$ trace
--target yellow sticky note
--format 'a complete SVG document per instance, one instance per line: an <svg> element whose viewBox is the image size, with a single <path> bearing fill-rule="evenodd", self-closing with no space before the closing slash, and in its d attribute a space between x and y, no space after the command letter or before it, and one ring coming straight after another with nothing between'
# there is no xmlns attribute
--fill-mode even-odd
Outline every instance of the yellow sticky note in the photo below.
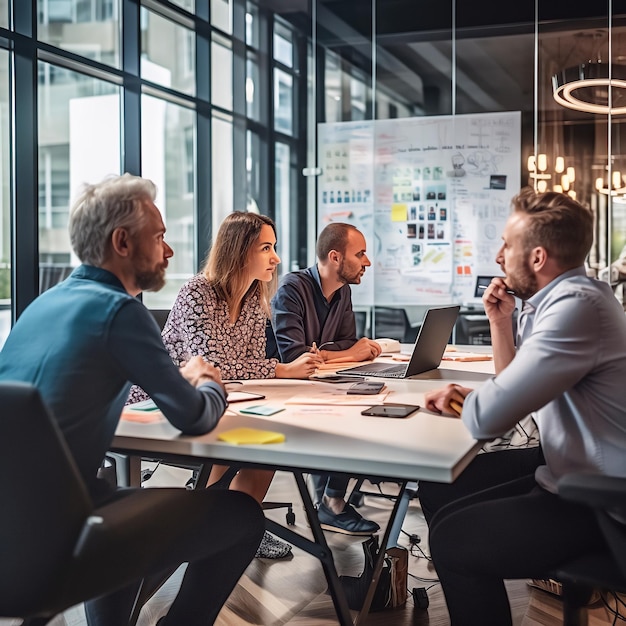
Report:
<svg viewBox="0 0 626 626"><path fill-rule="evenodd" d="M239 445L252 444L257 444L280 443L285 441L285 435L281 433L277 432L244 427L240 427L223 432L218 435L218 439L230 443Z"/></svg>
<svg viewBox="0 0 626 626"><path fill-rule="evenodd" d="M392 204L391 211L391 221L402 221L407 222L407 204Z"/></svg>

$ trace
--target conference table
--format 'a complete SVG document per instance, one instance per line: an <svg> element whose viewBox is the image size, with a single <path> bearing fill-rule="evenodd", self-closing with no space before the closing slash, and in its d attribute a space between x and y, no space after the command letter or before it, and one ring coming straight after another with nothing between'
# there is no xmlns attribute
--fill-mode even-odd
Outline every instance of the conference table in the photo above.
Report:
<svg viewBox="0 0 626 626"><path fill-rule="evenodd" d="M130 458L130 484L140 484L140 465L142 457L173 462L194 462L229 465L232 473L243 466L285 471L293 474L307 515L313 540L267 518L267 529L318 558L323 568L340 625L357 624L367 614L375 589L393 524L405 499L397 497L381 542L372 580L361 611L353 619L334 564L333 557L320 526L306 483L307 473L338 473L374 481L393 481L399 484L399 494L404 493L408 484L421 480L453 482L474 457L483 444L471 437L461 420L434 414L422 408L406 418L385 418L360 415L364 407L382 402L424 405L424 393L449 382L476 388L493 373L493 361L442 361L440 368L406 379L385 379L386 387L381 396L351 396L345 391L349 384L309 380L274 379L241 381L227 385L229 389L263 394L263 399L231 403L214 431L198 436L184 436L157 411L146 423L121 419L111 449ZM221 440L220 436L239 428L283 434L285 440L279 443L238 445ZM271 415L249 415L239 412L251 406L269 407L280 411ZM325 370L318 374L324 376L333 372Z"/></svg>

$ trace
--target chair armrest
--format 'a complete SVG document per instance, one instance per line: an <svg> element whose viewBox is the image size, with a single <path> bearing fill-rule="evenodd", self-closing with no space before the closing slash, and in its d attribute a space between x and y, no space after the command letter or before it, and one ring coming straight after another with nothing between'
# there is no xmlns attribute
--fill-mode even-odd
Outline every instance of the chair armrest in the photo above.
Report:
<svg viewBox="0 0 626 626"><path fill-rule="evenodd" d="M592 474L572 473L564 476L560 479L557 486L559 495L564 499L581 503L596 508L621 508L626 507L626 478L615 477Z"/></svg>

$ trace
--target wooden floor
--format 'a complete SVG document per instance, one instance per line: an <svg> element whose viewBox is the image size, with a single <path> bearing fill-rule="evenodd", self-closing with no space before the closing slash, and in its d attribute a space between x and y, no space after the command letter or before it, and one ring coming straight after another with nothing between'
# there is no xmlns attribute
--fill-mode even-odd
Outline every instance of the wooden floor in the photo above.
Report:
<svg viewBox="0 0 626 626"><path fill-rule="evenodd" d="M331 599L326 592L326 583L321 566L314 557L294 548L292 558L279 561L254 559L216 621L216 626L282 626L329 626L337 624ZM372 613L361 623L367 626L449 626L449 620L443 596L431 563L415 548L409 558L409 574L408 587L426 587L430 604L428 609L415 608L410 595L405 607ZM507 584L515 626L556 626L562 623L559 599L545 592L530 588L525 581L511 581ZM339 574L359 575L363 567L362 539L327 532L326 537L334 554ZM297 532L311 537L293 478L290 474L277 473L268 496L269 500L294 501ZM181 569L144 608L138 626L153 626L160 615L164 614L176 593L182 571ZM427 529L418 500L414 500L409 508L403 530L421 537L420 548L428 555ZM388 499L368 497L361 511L367 517L376 521L384 528L392 505ZM75 607L53 621L50 626L86 626L83 607ZM603 607L590 611L589 626L612 624L612 618ZM159 479L165 485L173 484L170 468L158 469L151 481ZM284 509L266 512L277 521L284 522ZM20 621L0 620L0 626L17 625ZM393 493L394 485L385 482L382 486L386 492ZM399 544L409 547L408 537L402 534ZM480 625L480 616L476 616L475 624ZM371 491L377 488L367 485Z"/></svg>

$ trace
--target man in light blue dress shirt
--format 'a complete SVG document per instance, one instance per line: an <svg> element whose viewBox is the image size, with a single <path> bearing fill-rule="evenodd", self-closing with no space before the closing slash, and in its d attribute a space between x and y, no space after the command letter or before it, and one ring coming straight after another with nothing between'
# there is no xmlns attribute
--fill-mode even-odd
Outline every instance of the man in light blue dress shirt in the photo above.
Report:
<svg viewBox="0 0 626 626"><path fill-rule="evenodd" d="M626 316L609 285L587 276L583 265L593 240L593 213L566 195L553 192L538 194L528 187L513 199L513 211L503 233L503 244L496 258L505 276L494 279L482 297L490 323L496 375L477 390L452 384L426 395L426 408L440 413L459 416L477 440L502 436L524 417L532 413L540 434L540 447L480 454L452 486L420 482L419 496L429 526L431 552L445 594L452 626L471 625L479 614L481 625L508 626L512 618L503 579L544 578L547 572L572 557L603 547L603 538L591 508L562 500L556 493L558 480L567 473L577 472L626 477L626 419L624 386L626 382ZM525 303L518 324L518 345L513 337L511 317L516 303L511 291Z"/></svg>

